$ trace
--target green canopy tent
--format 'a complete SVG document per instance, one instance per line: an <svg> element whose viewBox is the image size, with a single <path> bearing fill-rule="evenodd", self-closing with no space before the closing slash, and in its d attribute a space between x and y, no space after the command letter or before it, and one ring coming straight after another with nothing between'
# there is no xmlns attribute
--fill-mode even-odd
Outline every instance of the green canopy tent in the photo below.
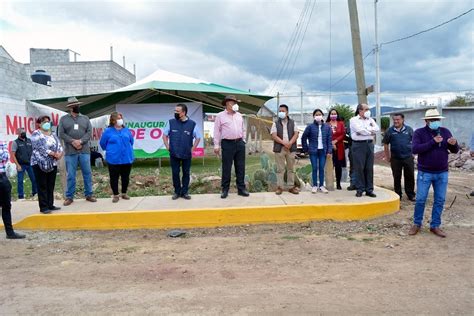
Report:
<svg viewBox="0 0 474 316"><path fill-rule="evenodd" d="M220 85L162 70L158 70L149 76L131 85L106 93L77 96L78 100L83 103L81 107L81 113L93 118L108 114L115 110L117 104L165 103L188 102L199 102L203 104L203 111L206 113L213 113L222 111L223 107L221 103L226 95L234 95L242 101L239 104L241 113L246 114L256 114L264 103L274 97L249 93L249 92ZM31 101L61 110L66 110L66 103L68 96L56 98L31 100Z"/></svg>

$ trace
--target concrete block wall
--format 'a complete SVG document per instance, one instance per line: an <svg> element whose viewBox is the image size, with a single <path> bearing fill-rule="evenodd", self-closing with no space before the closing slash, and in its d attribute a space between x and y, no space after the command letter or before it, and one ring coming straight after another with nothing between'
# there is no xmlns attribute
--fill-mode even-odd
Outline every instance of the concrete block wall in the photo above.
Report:
<svg viewBox="0 0 474 316"><path fill-rule="evenodd" d="M71 62L59 64L25 64L25 67L30 74L39 69L42 69L52 76L51 86L62 89L73 95L78 95L100 93L106 92L123 87L137 81L134 75L113 61L91 61L87 62Z"/></svg>
<svg viewBox="0 0 474 316"><path fill-rule="evenodd" d="M69 63L69 50L65 49L46 49L30 48L30 64L45 64L52 65L50 64Z"/></svg>

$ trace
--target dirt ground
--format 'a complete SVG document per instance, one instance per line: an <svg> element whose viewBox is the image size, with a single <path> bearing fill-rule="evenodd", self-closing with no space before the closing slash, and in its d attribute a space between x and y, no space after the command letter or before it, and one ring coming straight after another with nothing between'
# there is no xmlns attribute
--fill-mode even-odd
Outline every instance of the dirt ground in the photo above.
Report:
<svg viewBox="0 0 474 316"><path fill-rule="evenodd" d="M473 240L474 198L467 195L474 188L474 174L453 171L450 175L450 183L443 225L448 235L446 239L437 238L425 228L418 236L407 236L413 211L413 203L403 199L400 212L391 216L360 222L313 222L300 224L248 226L189 230L185 238L169 239L164 230L49 232L27 232L27 239L16 241L0 240L0 314L45 315L135 314L142 315L169 314L208 314L212 315L233 314L306 314L310 315L327 314L401 314L472 315L474 308L474 263ZM392 188L390 169L376 165L376 185ZM431 199L427 208L430 216Z"/></svg>

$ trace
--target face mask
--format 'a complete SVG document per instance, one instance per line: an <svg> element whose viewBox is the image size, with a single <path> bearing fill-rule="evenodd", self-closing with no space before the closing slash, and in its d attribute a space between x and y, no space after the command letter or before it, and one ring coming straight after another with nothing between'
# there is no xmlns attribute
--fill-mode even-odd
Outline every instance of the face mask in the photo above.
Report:
<svg viewBox="0 0 474 316"><path fill-rule="evenodd" d="M371 117L371 113L369 109L368 111L364 112L364 117L366 118L370 118Z"/></svg>
<svg viewBox="0 0 474 316"><path fill-rule="evenodd" d="M79 108L81 107L77 106L73 106L72 108L72 112L75 113L79 113Z"/></svg>
<svg viewBox="0 0 474 316"><path fill-rule="evenodd" d="M118 126L122 126L123 124L123 119L119 119L116 121L116 125Z"/></svg>
<svg viewBox="0 0 474 316"><path fill-rule="evenodd" d="M278 116L280 119L284 119L286 117L286 113L281 111L279 113L278 111Z"/></svg>
<svg viewBox="0 0 474 316"><path fill-rule="evenodd" d="M315 115L317 116L314 116L314 120L318 122L321 122L323 118L323 117L319 115Z"/></svg>
<svg viewBox="0 0 474 316"><path fill-rule="evenodd" d="M176 120L180 120L180 114L178 113L174 113L174 117Z"/></svg>
<svg viewBox="0 0 474 316"><path fill-rule="evenodd" d="M330 119L333 121L336 121L337 119L337 115L330 115Z"/></svg>
<svg viewBox="0 0 474 316"><path fill-rule="evenodd" d="M232 110L236 112L240 111L239 110L239 106L236 102L232 107Z"/></svg>
<svg viewBox="0 0 474 316"><path fill-rule="evenodd" d="M49 122L45 122L47 123L43 123L41 126L42 129L46 131L50 130L51 126L51 123Z"/></svg>
<svg viewBox="0 0 474 316"><path fill-rule="evenodd" d="M433 122L429 122L429 126L432 130L436 130L440 128L441 126L441 122L439 121L431 121Z"/></svg>
<svg viewBox="0 0 474 316"><path fill-rule="evenodd" d="M20 135L20 138L25 139L26 137L26 132L22 132Z"/></svg>

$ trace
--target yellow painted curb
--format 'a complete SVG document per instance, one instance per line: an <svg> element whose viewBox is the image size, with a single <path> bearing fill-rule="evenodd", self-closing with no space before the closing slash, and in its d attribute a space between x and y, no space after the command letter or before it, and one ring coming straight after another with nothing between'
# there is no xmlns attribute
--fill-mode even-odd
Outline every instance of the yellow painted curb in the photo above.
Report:
<svg viewBox="0 0 474 316"><path fill-rule="evenodd" d="M103 230L126 229L163 228L189 228L227 226L250 224L261 224L302 222L320 220L334 220L338 221L361 220L378 217L394 213L399 210L400 204L398 195L391 192L389 199L382 201L358 203L341 203L313 205L286 205L270 206L238 207L215 209L173 210L145 211L100 212L90 213L70 213L43 215L38 214L26 217L13 226L17 229L62 230Z"/></svg>

